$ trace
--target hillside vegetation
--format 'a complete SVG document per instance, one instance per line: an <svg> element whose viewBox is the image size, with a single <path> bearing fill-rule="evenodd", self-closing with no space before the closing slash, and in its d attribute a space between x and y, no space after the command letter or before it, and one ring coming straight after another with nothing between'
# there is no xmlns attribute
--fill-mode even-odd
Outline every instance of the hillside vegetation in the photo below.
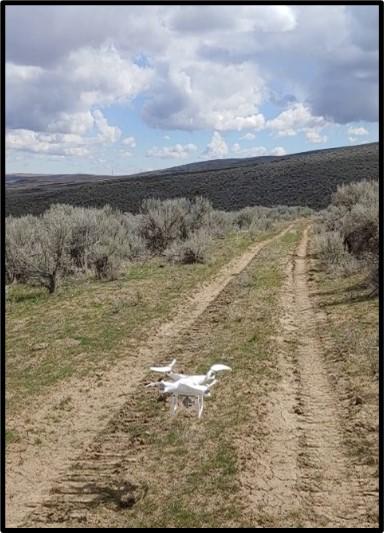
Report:
<svg viewBox="0 0 384 533"><path fill-rule="evenodd" d="M101 209L75 207L63 204L54 205L41 216L8 217L6 227L6 283L18 282L46 287L51 294L55 292L59 283L64 278L93 276L100 280L116 280L122 272L136 261L145 260L155 256L165 257L168 262L181 264L206 263L210 258L214 241L229 234L247 231L252 238L264 231L270 231L283 222L312 213L309 208L280 206L275 208L251 207L229 213L213 209L209 201L201 197L197 197L192 201L184 198L169 200L148 199L143 201L140 214L125 213L107 206Z"/></svg>
<svg viewBox="0 0 384 533"><path fill-rule="evenodd" d="M257 205L270 207L275 205L306 206L317 209L324 208L330 203L332 193L336 191L338 185L366 179L377 179L379 175L378 142L359 146L322 150L272 158L254 158L247 160L234 160L200 163L133 176L117 177L97 177L98 181L92 181L92 176L73 176L71 181L84 180L79 183L68 183L68 177L62 178L56 183L53 179L47 182L47 178L33 186L33 178L25 179L20 187L7 187L6 200L6 213L11 215L40 214L55 203L64 203L79 206L100 208L107 204L122 211L138 212L144 199L151 197L165 200L182 197L191 199L198 195L209 199L214 208L229 211Z"/></svg>

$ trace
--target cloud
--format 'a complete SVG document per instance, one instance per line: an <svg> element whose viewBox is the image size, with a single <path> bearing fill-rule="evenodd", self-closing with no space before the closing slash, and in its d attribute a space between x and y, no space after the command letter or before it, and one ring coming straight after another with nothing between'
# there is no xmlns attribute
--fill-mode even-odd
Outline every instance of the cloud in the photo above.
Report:
<svg viewBox="0 0 384 533"><path fill-rule="evenodd" d="M348 130L348 134L352 135L361 136L368 135L369 133L367 129L363 127L350 127Z"/></svg>
<svg viewBox="0 0 384 533"><path fill-rule="evenodd" d="M327 121L321 116L313 116L308 106L302 103L295 103L289 108L278 115L278 116L271 120L267 121L266 127L276 132L278 136L293 136L302 131L311 130L315 128L321 128L327 125ZM309 136L313 135L313 131Z"/></svg>
<svg viewBox="0 0 384 533"><path fill-rule="evenodd" d="M259 129L263 128L265 123L263 115L259 112L258 107L262 102L264 90L264 82L253 64L231 65L223 66L202 61L190 60L184 57L174 58L172 63L165 68L160 69L160 75L147 93L147 100L143 109L143 118L150 126L158 128L187 130L214 129L219 131L234 130L240 130L248 128Z"/></svg>
<svg viewBox="0 0 384 533"><path fill-rule="evenodd" d="M232 152L238 157L257 157L270 155L279 156L285 155L286 151L283 147L279 146L269 149L263 146L256 146L249 148L241 148L239 144L235 143L232 147Z"/></svg>
<svg viewBox="0 0 384 533"><path fill-rule="evenodd" d="M149 6L116 6L112 5L104 6L70 5L64 6L57 5L31 6L6 6L6 22L7 26L6 39L7 60L14 63L47 67L51 67L63 61L72 52L90 45L97 48L108 42L116 43L120 49L133 55L139 48L142 53L161 52L166 44L165 34L167 30L159 21L161 14L161 7ZM28 41L24 38L28 34Z"/></svg>
<svg viewBox="0 0 384 533"><path fill-rule="evenodd" d="M270 155L281 156L286 155L287 152L286 151L283 147L279 146L277 146L270 151Z"/></svg>
<svg viewBox="0 0 384 533"><path fill-rule="evenodd" d="M378 118L378 63L376 54L362 54L358 53L354 56L346 52L344 56L352 56L347 65L345 58L333 58L328 66L314 85L312 93L309 100L315 113L323 115L329 120L342 124L358 121L376 122Z"/></svg>
<svg viewBox="0 0 384 533"><path fill-rule="evenodd" d="M208 144L206 149L203 154L205 156L209 158L223 158L228 155L229 149L227 144L224 139L219 132L215 131L212 136L211 140Z"/></svg>
<svg viewBox="0 0 384 533"><path fill-rule="evenodd" d="M179 6L171 11L168 19L170 27L174 30L185 33L200 34L222 32L251 32L257 30L263 32L284 32L293 30L296 25L296 21L294 11L288 6L221 6L218 10L216 6L204 5L197 6Z"/></svg>
<svg viewBox="0 0 384 533"><path fill-rule="evenodd" d="M141 68L120 55L114 46L104 46L98 49L84 48L72 53L58 66L49 69L7 64L6 88L7 92L6 107L6 119L8 128L24 128L39 131L68 131L70 122L74 119L81 122L85 120L91 121L90 112L96 106L100 107L114 103L128 102L147 87L153 74L150 68Z"/></svg>
<svg viewBox="0 0 384 533"><path fill-rule="evenodd" d="M62 112L57 113L57 117L47 124L47 131L53 132L72 133L82 135L86 134L89 130L93 128L95 124L95 120L94 115L89 111L84 112L72 113Z"/></svg>
<svg viewBox="0 0 384 533"><path fill-rule="evenodd" d="M241 140L245 140L249 141L254 139L256 137L255 134L251 133L248 133L240 137Z"/></svg>
<svg viewBox="0 0 384 533"><path fill-rule="evenodd" d="M114 143L120 138L121 132L119 128L109 125L106 119L100 110L95 110L91 115L92 120L86 123L92 128L85 130L89 135L82 135L86 132L81 128L77 127L68 132L35 131L30 129L21 128L13 129L8 129L6 133L6 144L7 150L65 156L77 156L81 157L90 155L100 149L104 145Z"/></svg>
<svg viewBox="0 0 384 533"><path fill-rule="evenodd" d="M117 141L121 135L121 131L118 127L110 126L100 110L95 110L93 114L95 125L99 132L99 138L103 141L112 143Z"/></svg>
<svg viewBox="0 0 384 533"><path fill-rule="evenodd" d="M168 147L154 147L146 151L146 157L152 157L166 159L181 159L186 158L192 155L197 150L197 146L193 144L187 144L185 145L178 144Z"/></svg>
<svg viewBox="0 0 384 533"><path fill-rule="evenodd" d="M330 124L348 124L361 121L378 122L378 6L368 5L257 5L215 6L129 5L93 6L81 5L21 6L9 5L6 9L6 121L7 129L86 136L95 131L109 143L119 137L118 127L103 122L93 114L115 104L139 113L149 126L169 130L260 131L266 128L280 136L293 136L303 132L309 142L318 142L325 137L321 130ZM277 105L282 113L266 121L265 104Z"/></svg>
<svg viewBox="0 0 384 533"><path fill-rule="evenodd" d="M325 135L321 135L319 131L315 129L310 129L305 132L306 139L311 143L326 143L327 141L327 136Z"/></svg>
<svg viewBox="0 0 384 533"><path fill-rule="evenodd" d="M134 137L132 136L128 137L127 137L122 140L122 144L126 145L130 148L135 148L136 146L136 141Z"/></svg>
<svg viewBox="0 0 384 533"><path fill-rule="evenodd" d="M7 132L6 137L6 144L7 150L14 150L18 151L51 155L70 156L83 157L90 154L89 148L84 145L84 140L79 136L72 134L49 134L27 130L20 129Z"/></svg>
<svg viewBox="0 0 384 533"><path fill-rule="evenodd" d="M344 6L341 12L340 22L335 30L335 38L339 34L339 43L331 48L327 46L318 68L318 72L309 87L310 92L308 99L312 106L315 113L323 115L329 119L341 124L357 121L377 122L378 118L378 75L379 69L378 38L379 6L357 5L355 6ZM331 52L326 60L327 50Z"/></svg>

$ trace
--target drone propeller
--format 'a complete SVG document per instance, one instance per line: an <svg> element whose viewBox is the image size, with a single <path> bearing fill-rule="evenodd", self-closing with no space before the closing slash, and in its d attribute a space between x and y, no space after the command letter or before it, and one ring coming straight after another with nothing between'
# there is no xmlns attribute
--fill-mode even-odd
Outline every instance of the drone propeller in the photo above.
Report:
<svg viewBox="0 0 384 533"><path fill-rule="evenodd" d="M231 367L227 366L223 364L215 364L211 366L210 371L215 372L217 372L225 370L232 370Z"/></svg>
<svg viewBox="0 0 384 533"><path fill-rule="evenodd" d="M174 360L170 363L170 365L162 367L151 367L150 370L161 373L168 373L172 371L172 369L176 362L176 359L172 359Z"/></svg>

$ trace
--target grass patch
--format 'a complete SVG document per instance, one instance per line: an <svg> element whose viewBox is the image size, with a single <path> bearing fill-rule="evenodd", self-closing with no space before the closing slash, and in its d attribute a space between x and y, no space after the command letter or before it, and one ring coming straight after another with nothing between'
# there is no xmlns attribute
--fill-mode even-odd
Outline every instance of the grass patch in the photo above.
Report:
<svg viewBox="0 0 384 533"><path fill-rule="evenodd" d="M356 464L377 465L378 461L378 406L379 334L378 321L379 317L378 298L372 297L371 290L365 283L363 272L352 275L331 275L323 271L316 259L312 273L314 287L313 294L326 317L326 321L320 321L318 325L320 336L330 341L326 343L328 365L336 387L345 407L346 413L344 417L345 440L352 459ZM372 472L373 478L376 474L375 467Z"/></svg>
<svg viewBox="0 0 384 533"><path fill-rule="evenodd" d="M5 439L6 445L16 442L18 442L20 441L20 437L18 433L16 431L8 429L8 430L5 431Z"/></svg>
<svg viewBox="0 0 384 533"><path fill-rule="evenodd" d="M137 460L130 461L128 471L121 469L131 482L148 488L146 496L131 509L117 512L109 507L101 507L89 517L87 527L113 525L117 527L151 528L156 527L254 527L262 524L263 516L250 513L241 491L238 444L244 428L249 428L255 418L254 406L264 400L268 391L277 386L279 380L273 336L277 334L275 311L284 277L283 259L291 252L300 236L300 232L293 232L291 237L279 240L263 249L243 274L234 279L194 325L193 330L185 332L168 355L177 359L179 368L186 370L206 371L212 363L219 362L229 364L233 369L231 373L223 374L212 395L206 402L203 418L198 420L195 413L181 408L174 419L168 415L169 405L156 401L156 393L151 389L139 389L134 406L130 404L126 411L128 422L124 422L124 415L121 411L105 430L108 434L125 431L127 442L140 442L141 447L129 450L131 459L137 453ZM247 284L241 280L246 273ZM137 415L132 423L132 412Z"/></svg>
<svg viewBox="0 0 384 533"><path fill-rule="evenodd" d="M167 318L183 295L211 277L227 262L244 251L254 240L247 232L232 234L215 242L211 259L207 264L173 265L160 258L155 258L144 263L131 263L119 280L107 282L85 279L65 280L55 295L48 295L46 290L17 284L7 288L6 339L7 367L7 406L9 415L17 411L18 407L24 405L27 398L45 391L49 387L74 375L85 377L88 373L107 368L121 358L135 352L138 339L143 340L152 330L151 324ZM260 235L260 240L267 238L272 232Z"/></svg>

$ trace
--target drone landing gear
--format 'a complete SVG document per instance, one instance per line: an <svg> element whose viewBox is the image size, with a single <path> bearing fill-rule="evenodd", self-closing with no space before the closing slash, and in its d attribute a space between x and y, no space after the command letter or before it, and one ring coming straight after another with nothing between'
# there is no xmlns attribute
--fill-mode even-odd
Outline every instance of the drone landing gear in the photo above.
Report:
<svg viewBox="0 0 384 533"><path fill-rule="evenodd" d="M201 418L203 412L204 402L203 396L189 397L191 396L184 396L181 401L185 408L190 408L193 404L197 412L198 418ZM175 416L178 406L179 400L179 396L172 394L170 404L170 411L172 416Z"/></svg>

